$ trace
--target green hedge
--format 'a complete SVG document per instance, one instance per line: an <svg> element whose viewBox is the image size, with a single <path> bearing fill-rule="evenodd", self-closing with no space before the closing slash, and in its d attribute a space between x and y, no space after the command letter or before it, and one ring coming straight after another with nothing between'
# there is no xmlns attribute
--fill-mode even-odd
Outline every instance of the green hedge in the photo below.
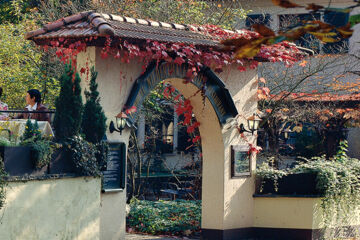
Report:
<svg viewBox="0 0 360 240"><path fill-rule="evenodd" d="M201 214L201 201L188 201L184 200L168 201L156 201L136 200L137 199L131 201L130 206L130 212L127 221L127 225L135 231L139 232L155 234L183 235L187 235L200 230Z"/></svg>

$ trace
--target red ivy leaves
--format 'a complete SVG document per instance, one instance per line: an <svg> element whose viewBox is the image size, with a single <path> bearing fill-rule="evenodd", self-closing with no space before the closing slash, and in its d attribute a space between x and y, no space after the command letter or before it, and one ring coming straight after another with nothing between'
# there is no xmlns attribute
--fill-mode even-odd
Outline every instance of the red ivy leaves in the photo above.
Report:
<svg viewBox="0 0 360 240"><path fill-rule="evenodd" d="M137 58L143 62L143 70L145 70L150 61L154 60L158 63L164 61L180 65L187 63L188 69L186 76L185 83L190 82L193 77L196 77L202 66L208 66L216 70L216 72L221 72L224 66L232 64L239 64L238 70L242 72L246 70L243 59L234 59L232 51L221 52L210 48L206 49L197 46L180 43L167 43L147 40L145 46L133 44L119 38L115 39L110 37L107 37L101 52L101 57L106 58L112 55L115 59L119 59L125 63L129 63L131 59ZM279 61L284 62L288 67L296 61L301 58L300 52L296 47L285 42L281 42L270 46L261 46L260 50L257 57L274 62ZM50 47L57 48L56 54L64 64L71 62L75 70L76 68L76 57L78 53L86 50L87 42L97 38L98 37L92 37L70 43L69 40L61 38L57 41L50 41ZM260 37L258 33L246 30L243 30L236 33L224 30L216 26L210 25L206 25L201 27L200 33L211 36L213 39L220 40L235 38L256 39ZM200 123L192 120L192 107L189 100L181 101L180 96L175 96L179 102L176 107L176 111L178 115L184 115L184 124L188 126L188 132L193 133ZM171 88L167 88L164 92L164 96L170 97L174 92ZM257 67L258 61L252 60L249 67L253 69ZM194 136L193 142L200 142L200 136ZM262 90L262 95L267 96L268 92ZM44 51L48 51L48 46L43 46ZM196 28L191 26L192 31L198 31ZM85 73L85 69L81 68L80 73ZM111 43L116 42L116 46Z"/></svg>
<svg viewBox="0 0 360 240"><path fill-rule="evenodd" d="M125 110L126 115L127 114L131 114L136 112L137 110L136 106L132 106L128 108Z"/></svg>

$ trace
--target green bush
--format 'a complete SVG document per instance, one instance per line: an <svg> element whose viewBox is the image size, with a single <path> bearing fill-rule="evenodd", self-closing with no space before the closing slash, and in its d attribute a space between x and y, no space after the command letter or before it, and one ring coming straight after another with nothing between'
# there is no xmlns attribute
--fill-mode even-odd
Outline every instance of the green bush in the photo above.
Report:
<svg viewBox="0 0 360 240"><path fill-rule="evenodd" d="M74 163L78 173L87 176L101 176L102 174L99 164L96 158L98 151L97 147L93 144L84 140L81 136L75 136L71 138L68 138L64 144L68 153L70 157Z"/></svg>
<svg viewBox="0 0 360 240"><path fill-rule="evenodd" d="M195 231L200 231L201 213L201 201L188 201L184 200L168 201L150 201L133 199L130 204L131 209L127 221L128 226L139 232L155 234L187 235Z"/></svg>
<svg viewBox="0 0 360 240"><path fill-rule="evenodd" d="M91 70L90 92L85 90L86 103L84 107L84 110L82 118L82 131L85 136L86 140L94 144L99 143L103 138L105 134L106 130L106 118L100 102L99 91L98 93L97 88L98 84L96 83L97 73L93 67Z"/></svg>
<svg viewBox="0 0 360 240"><path fill-rule="evenodd" d="M31 148L31 158L34 164L35 168L39 169L49 164L52 158L52 154L53 154L55 149L52 145L51 141L44 139L28 144Z"/></svg>
<svg viewBox="0 0 360 240"><path fill-rule="evenodd" d="M83 108L81 93L80 81L81 81L79 74L75 72L70 63L65 66L64 72L60 78L61 86L60 93L56 100L56 111L54 121L54 126L56 134L56 139L60 142L66 141L67 138L70 138L79 134L81 123Z"/></svg>
<svg viewBox="0 0 360 240"><path fill-rule="evenodd" d="M24 135L21 137L21 141L20 145L29 146L31 150L30 151L31 155L30 156L33 163L35 167L39 169L49 164L51 160L55 148L53 146L51 141L41 136L41 132L38 125L37 121L33 124L29 118L26 123Z"/></svg>
<svg viewBox="0 0 360 240"><path fill-rule="evenodd" d="M319 193L322 193L321 206L323 213L323 218L327 228L337 227L337 225L349 225L354 214L354 209L359 209L360 203L360 160L348 157L346 153L347 141L341 142L336 155L330 159L326 159L325 155L320 157L314 157L310 159L304 159L304 162L299 162L293 169L277 170L267 164L264 164L256 170L256 176L262 180L267 179L277 180L286 175L302 173L312 173L316 175L316 187Z"/></svg>

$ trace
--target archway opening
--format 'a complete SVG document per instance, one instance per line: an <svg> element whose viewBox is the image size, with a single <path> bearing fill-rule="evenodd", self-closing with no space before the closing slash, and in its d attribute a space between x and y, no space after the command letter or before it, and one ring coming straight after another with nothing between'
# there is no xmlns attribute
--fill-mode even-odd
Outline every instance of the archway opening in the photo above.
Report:
<svg viewBox="0 0 360 240"><path fill-rule="evenodd" d="M186 67L168 64L158 64L154 63L149 65L146 71L138 77L134 84L127 100L125 106L130 107L135 106L139 109L142 105L145 98L156 85L161 81L169 84L175 88L183 95L185 99L190 99L192 110L200 124L198 127L201 135L202 164L201 203L201 229L216 229L224 225L224 210L225 206L224 195L225 188L224 179L231 175L226 165L226 161L228 152L224 150L229 143L226 136L224 137L222 131L222 125L228 119L237 115L237 110L230 94L225 85L209 68L205 68L191 81L186 81ZM138 112L129 117L129 121L134 123ZM205 92L200 90L206 89Z"/></svg>
<svg viewBox="0 0 360 240"><path fill-rule="evenodd" d="M195 116L190 108L188 113L183 109L192 105L183 105L187 99L177 90L168 83L162 81L152 89L144 100L141 106L137 106L137 114L134 120L136 128L131 129L127 158L127 201L131 207L127 222L128 230L149 233L184 235L198 235L201 227L201 199L202 177L202 156L200 134ZM144 213L147 212L152 212L153 216Z"/></svg>

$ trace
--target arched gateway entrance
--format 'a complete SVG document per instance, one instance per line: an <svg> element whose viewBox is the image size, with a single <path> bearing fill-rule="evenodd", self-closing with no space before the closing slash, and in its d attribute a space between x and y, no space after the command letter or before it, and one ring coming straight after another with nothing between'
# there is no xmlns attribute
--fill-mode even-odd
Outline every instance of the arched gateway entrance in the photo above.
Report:
<svg viewBox="0 0 360 240"><path fill-rule="evenodd" d="M253 208L254 179L253 174L242 177L232 177L231 170L231 145L247 145L239 135L235 128L224 128L226 120L238 114L246 119L256 111L257 104L256 95L257 90L256 77L256 71L250 69L245 72L238 71L236 66L229 65L221 74L215 74L210 68L204 68L194 80L194 84L184 84L183 80L186 75L184 67L169 64L150 64L144 73L141 59L135 57L127 63L114 56L104 58L104 50L107 46L106 38L100 38L105 35L110 35L136 41L152 39L157 41L176 42L213 47L219 44L208 37L191 31L182 25L160 23L116 16L106 14L102 15L90 12L84 12L47 25L43 28L29 33L28 38L33 40L40 45L49 45L57 41L63 42L64 38L75 43L82 38L87 46L86 51L80 51L76 57L77 70L85 69L82 79L82 89L86 89L89 81L86 70L94 66L98 74L97 82L103 108L107 118L108 124L126 106L140 105L147 92L161 80L165 80L181 92L185 98L192 96L191 101L195 115L200 124L200 130L203 155L202 194L202 229L203 239L239 239L239 236L247 236L253 225ZM121 191L101 194L100 219L100 233L101 239L124 239L125 231L125 217L126 189ZM107 137L110 142L123 142L128 146L130 129L125 129L122 134L107 132ZM205 105L200 94L193 96L205 77L207 87ZM254 170L255 159L250 159L250 173ZM249 135L247 140L253 144L256 137Z"/></svg>
<svg viewBox="0 0 360 240"><path fill-rule="evenodd" d="M229 68L221 75L217 76L209 69L195 79L194 84L184 84L185 68L165 64L154 67L150 66L146 72L142 73L141 65L121 63L112 59L100 59L100 49L92 48L78 56L78 65L88 62L94 56L93 62L99 74L98 78L101 101L109 121L113 120L116 115L126 106L141 106L142 101L150 90L159 82L164 80L177 89L186 98L191 96L191 102L195 116L201 124L199 128L201 137L203 160L202 187L202 233L205 239L229 239L240 234L247 234L247 229L252 227L254 181L253 176L238 178L231 178L231 168L230 145L245 144L234 129L230 131L224 131L223 126L227 119L236 116L238 112L245 116L249 116L256 111L256 94L255 71L241 73L234 69ZM110 194L102 194L101 227L104 236L108 236L109 230L113 229L114 233L125 226L125 212L126 192ZM201 94L194 94L199 90L197 85L204 76L208 78L208 86L207 97L204 105ZM129 131L127 128L120 137L117 133L107 134L109 141L121 141L128 144L129 138ZM226 77L229 92L221 80L221 77ZM250 165L253 171L255 163L254 158ZM114 208L123 213L123 215L116 213ZM118 223L121 218L124 222ZM247 137L252 141L251 136Z"/></svg>

